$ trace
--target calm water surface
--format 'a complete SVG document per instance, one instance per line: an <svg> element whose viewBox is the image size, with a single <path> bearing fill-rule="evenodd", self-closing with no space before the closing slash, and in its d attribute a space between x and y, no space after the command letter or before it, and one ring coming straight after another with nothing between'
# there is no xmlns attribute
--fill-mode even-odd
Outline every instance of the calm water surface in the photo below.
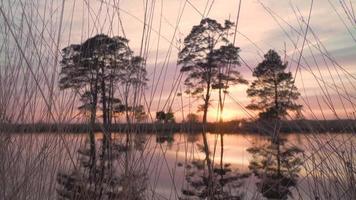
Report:
<svg viewBox="0 0 356 200"><path fill-rule="evenodd" d="M3 141L8 141L4 147L4 154L0 157L4 162L4 170L7 174L1 179L6 180L6 184L2 190L2 192L17 199L56 199L56 175L58 171L68 172L78 166L78 149L85 146L87 139L87 134L51 134L19 134L5 135ZM151 134L137 134L132 137L132 150L128 160L131 168L146 171L148 176L147 187L148 199L177 199L185 182L185 165L191 161L205 158L200 149L202 144L202 134L173 133L166 136ZM352 134L289 134L285 136L287 140L286 145L297 146L304 150L305 163L300 173L300 183L298 187L293 193L296 199L310 197L311 170L311 163L317 162L315 155L327 155L333 150L330 143L339 147L340 151L348 151L347 144L356 141ZM266 137L254 134L224 134L223 159L224 163L230 163L233 169L248 173L248 166L252 155L246 151L249 147L266 143ZM208 134L209 147L215 163L220 163L221 137L217 134ZM256 191L255 176L247 179L242 187L246 194L246 199L252 199ZM117 142L126 142L125 134L115 133L114 137ZM115 166L118 171L122 170L124 158L119 156ZM98 141L103 137L99 132L95 137Z"/></svg>

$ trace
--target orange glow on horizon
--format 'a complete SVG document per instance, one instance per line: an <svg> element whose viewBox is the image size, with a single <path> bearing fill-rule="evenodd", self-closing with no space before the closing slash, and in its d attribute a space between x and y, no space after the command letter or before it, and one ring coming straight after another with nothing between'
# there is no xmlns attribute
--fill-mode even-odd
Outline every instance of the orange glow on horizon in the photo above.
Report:
<svg viewBox="0 0 356 200"><path fill-rule="evenodd" d="M219 121L221 116L223 120L224 121L228 121L237 120L241 119L245 117L243 111L237 108L227 107L226 107L223 112L223 113L218 112L218 110L214 108L210 109L208 115L208 121L212 122Z"/></svg>

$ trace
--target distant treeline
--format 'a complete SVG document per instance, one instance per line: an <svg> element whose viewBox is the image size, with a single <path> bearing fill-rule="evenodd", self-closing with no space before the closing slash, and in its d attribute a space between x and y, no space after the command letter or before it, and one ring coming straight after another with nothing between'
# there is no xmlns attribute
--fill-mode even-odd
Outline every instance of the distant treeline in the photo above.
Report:
<svg viewBox="0 0 356 200"><path fill-rule="evenodd" d="M168 132L166 133L179 132L200 132L204 130L210 132L217 133L221 132L228 133L239 133L243 132L254 133L265 133L273 130L272 123L268 121L256 121L250 122L241 120L243 121L234 121L219 123L207 123L205 128L202 123L153 123L123 124L116 124L110 125L107 129L112 132L117 132L136 131L139 133L161 133ZM280 127L280 131L284 133L328 133L326 132L335 133L353 133L356 128L356 120L292 120L290 121L281 121ZM58 132L69 133L84 133L88 132L90 127L86 124L54 124L37 123L33 124L0 124L0 132L17 133L54 133ZM102 124L95 124L94 128L95 132L102 132L103 128Z"/></svg>

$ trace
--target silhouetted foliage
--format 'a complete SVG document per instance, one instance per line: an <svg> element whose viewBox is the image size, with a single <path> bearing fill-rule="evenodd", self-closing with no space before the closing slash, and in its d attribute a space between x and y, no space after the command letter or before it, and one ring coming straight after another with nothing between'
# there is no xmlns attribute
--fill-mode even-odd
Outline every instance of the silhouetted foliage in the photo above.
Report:
<svg viewBox="0 0 356 200"><path fill-rule="evenodd" d="M144 112L144 107L141 105L137 105L139 106L134 107L132 111L133 115L134 115L134 119L138 122L141 122L147 119L147 115L145 111Z"/></svg>
<svg viewBox="0 0 356 200"><path fill-rule="evenodd" d="M300 95L294 83L292 75L290 72L285 72L288 63L283 63L278 53L273 50L269 50L267 54L264 55L264 60L255 68L252 75L258 79L253 81L250 87L247 91L248 96L252 98L252 102L246 107L250 109L261 111L259 115L261 119L278 119L282 118L286 116L288 111L298 111L302 106L294 102Z"/></svg>
<svg viewBox="0 0 356 200"><path fill-rule="evenodd" d="M134 119L141 121L143 116L145 116L144 110L142 105L138 104L138 98L142 92L142 88L146 85L147 80L147 74L146 70L144 66L144 59L138 56L134 56L127 60L126 59L127 65L123 66L120 70L119 81L122 93L123 103L125 106L126 122L129 123Z"/></svg>
<svg viewBox="0 0 356 200"><path fill-rule="evenodd" d="M191 113L186 116L186 121L189 123L198 123L199 121L199 116L197 114Z"/></svg>
<svg viewBox="0 0 356 200"><path fill-rule="evenodd" d="M91 91L86 91L80 96L80 100L82 104L78 107L79 111L86 117L90 120L91 113L93 109L93 95L89 92Z"/></svg>
<svg viewBox="0 0 356 200"><path fill-rule="evenodd" d="M102 199L112 200L127 199L137 199L135 200L145 199L145 191L147 186L146 184L148 180L147 175L144 169L139 169L136 167L130 167L131 163L128 159L119 159L123 156L127 156L129 150L127 146L117 141L111 140L111 151L107 150L105 145L101 145L101 151L99 159L96 163L95 171L91 171L90 158L90 151L86 146L78 150L79 165L69 173L59 172L57 175L57 182L58 184L57 191L59 199L68 200ZM126 167L123 172L113 168L112 165L115 160L121 160L125 162L125 166L128 166L129 170Z"/></svg>
<svg viewBox="0 0 356 200"><path fill-rule="evenodd" d="M190 33L184 40L184 48L179 53L178 64L182 65L181 72L187 73L187 77L184 83L188 88L186 92L191 94L199 98L203 98L204 102L201 110L204 112L203 117L203 123L205 123L207 119L207 115L210 99L212 89L216 89L223 88L226 93L229 86L239 83L247 83L236 69L236 67L240 65L238 52L239 53L240 49L229 42L228 38L229 32L233 26L232 22L226 20L224 26L212 19L206 18L201 20L200 24L193 27Z"/></svg>
<svg viewBox="0 0 356 200"><path fill-rule="evenodd" d="M301 161L298 155L303 151L296 147L289 147L284 144L284 140L280 135L280 120L284 118L288 115L288 111L300 112L301 106L294 102L300 95L296 88L291 72L285 72L288 63L283 63L278 53L273 50L269 50L264 56L264 59L254 70L252 75L258 79L253 81L250 87L247 91L248 96L252 98L252 102L246 108L260 111L259 118L263 120L269 120L268 132L270 141L267 145L260 147L253 147L247 150L253 154L253 159L250 163L250 167L260 180L256 185L264 197L275 199L286 199L290 192L290 187L295 186L297 182L298 173L300 169L299 166Z"/></svg>
<svg viewBox="0 0 356 200"><path fill-rule="evenodd" d="M90 139L90 148L78 151L80 161L80 165L69 174L63 173L58 173L57 177L57 181L60 187L58 190L59 197L65 199L143 199L141 191L145 189L143 180L139 181L143 187L137 187L136 176L143 175L137 173L133 174L127 170L121 175L119 181L118 176L113 168L113 161L122 153L121 149L117 149L112 140L111 133L107 128L112 122L114 116L125 112L129 123L128 113L132 113L136 120L141 120L145 114L143 106L139 105L135 97L133 102L127 101L131 90L135 90L135 95L137 95L141 85L144 85L147 80L142 58L135 56L128 46L128 39L121 37L111 37L101 34L90 38L80 45L70 45L62 50L63 58L61 62L62 67L59 84L60 89L72 89L81 94L81 99L82 105L78 108L85 112L90 112L90 122L91 128L89 133ZM100 146L100 151L97 152L93 128L96 118L97 108L101 108L104 128L102 142ZM123 96L124 101L114 96L118 84L125 88ZM126 143L126 147L130 146Z"/></svg>
<svg viewBox="0 0 356 200"><path fill-rule="evenodd" d="M249 167L253 172L259 179L257 183L257 187L264 197L271 199L287 199L288 195L291 195L290 188L296 186L297 182L298 174L302 163L301 156L302 151L299 147L285 145L283 139L279 139L279 143L268 142L261 146L255 146L246 150L252 154L252 159L250 163Z"/></svg>
<svg viewBox="0 0 356 200"><path fill-rule="evenodd" d="M225 22L223 26L215 20L207 18L201 20L200 24L193 27L189 35L184 40L184 48L179 52L178 59L178 64L182 66L180 71L188 75L183 83L189 88L185 91L198 98L203 98L203 105L198 109L203 111L203 121L204 126L207 122L207 114L211 99L211 94L213 89L221 89L223 88L226 93L230 85L233 85L239 83L247 83L236 69L240 65L238 52L239 53L240 49L229 42L229 30L233 28L233 23L227 20ZM213 175L207 140L205 131L203 134L204 149L209 173L208 180L208 192L211 196L213 191L212 184Z"/></svg>
<svg viewBox="0 0 356 200"><path fill-rule="evenodd" d="M162 134L157 134L156 137L156 142L160 144L162 144L166 142L168 143L166 144L172 145L174 141L174 135L171 133L164 133Z"/></svg>
<svg viewBox="0 0 356 200"><path fill-rule="evenodd" d="M166 117L165 116L165 112L163 111L159 111L157 112L156 113L156 119L159 121L164 121Z"/></svg>
<svg viewBox="0 0 356 200"><path fill-rule="evenodd" d="M244 193L240 188L245 180L249 175L248 173L238 173L238 170L232 169L231 164L227 163L220 167L214 168L213 173L213 190L211 195L209 197L208 184L208 176L206 172L206 166L203 160L195 160L191 162L186 164L186 181L187 185L182 189L182 196L180 199L184 200L197 199L206 199L208 198L214 200L225 199L234 200L238 200L243 199Z"/></svg>
<svg viewBox="0 0 356 200"><path fill-rule="evenodd" d="M61 89L71 88L82 95L86 100L83 105L86 108L92 108L93 115L95 115L98 103L100 100L104 124L111 123L113 112L122 111L126 112L127 118L130 111L129 106L132 110L138 102L129 102L130 91L136 91L139 86L145 84L147 80L146 75L146 71L143 66L144 62L143 58L138 56L134 56L132 51L128 48L128 39L121 37L111 37L100 34L86 40L83 44L77 45L70 45L62 50L63 58L61 62L62 67L60 75L59 85ZM123 101L115 97L115 93L117 84L124 88L122 96ZM122 105L126 106L123 110ZM116 105L120 102L121 105ZM101 96L99 99L99 93Z"/></svg>
<svg viewBox="0 0 356 200"><path fill-rule="evenodd" d="M169 111L168 112L160 111L158 112L156 112L156 119L161 122L163 121L165 123L171 122L174 123L175 121L174 115L173 112Z"/></svg>
<svg viewBox="0 0 356 200"><path fill-rule="evenodd" d="M112 160L118 155L119 151L112 151L110 156L105 149L106 147L102 145L102 154L100 154L99 161L95 163L95 168L92 167L91 158L92 154L90 148L85 146L76 153L78 153L79 165L69 173L59 172L57 174L57 178L58 188L57 186L58 199L69 200L74 200L81 199L79 200L92 199L120 199L120 192L117 188L121 184L117 174L110 170L109 171Z"/></svg>
<svg viewBox="0 0 356 200"><path fill-rule="evenodd" d="M111 102L110 115L112 116L109 118L113 118L115 124L116 122L117 124L118 118L119 120L119 117L125 113L125 106L119 98L112 97L114 98L110 100Z"/></svg>

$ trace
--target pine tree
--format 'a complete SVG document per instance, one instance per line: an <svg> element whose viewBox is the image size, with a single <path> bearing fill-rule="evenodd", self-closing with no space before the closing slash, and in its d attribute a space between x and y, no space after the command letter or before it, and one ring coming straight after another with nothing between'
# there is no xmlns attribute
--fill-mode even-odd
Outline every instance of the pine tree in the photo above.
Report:
<svg viewBox="0 0 356 200"><path fill-rule="evenodd" d="M156 112L156 119L161 122L164 121L162 122L167 123L169 122L174 123L175 121L174 113L171 111L166 112L162 111L158 111L160 112Z"/></svg>
<svg viewBox="0 0 356 200"><path fill-rule="evenodd" d="M294 102L299 98L300 94L297 90L291 72L285 72L288 63L283 63L278 53L273 50L269 50L264 56L264 59L254 70L252 75L258 79L253 81L250 87L247 91L248 96L252 98L252 102L246 108L260 111L259 115L259 119L265 122L272 126L264 128L272 132L268 132L270 141L266 144L262 146L249 148L248 151L253 155L253 159L250 163L249 167L260 180L257 184L259 190L264 197L275 199L285 199L291 194L289 188L296 185L296 183L301 162L300 154L302 150L294 146L285 146L285 140L280 134L280 121L286 117L290 111L299 112L302 106Z"/></svg>
<svg viewBox="0 0 356 200"><path fill-rule="evenodd" d="M189 35L184 40L184 48L179 52L178 59L178 64L182 66L181 71L187 75L184 83L188 88L186 92L189 93L198 98L203 98L203 103L199 110L203 111L203 121L204 126L207 122L207 116L210 103L212 90L217 89L221 90L223 88L227 92L228 87L235 84L247 82L242 79L240 74L236 69L239 64L239 58L238 54L240 49L229 42L229 30L233 28L233 23L227 20L225 22L223 26L215 20L207 18L201 20L200 24L193 27ZM204 151L206 156L206 160L208 167L208 194L212 195L213 190L212 185L213 172L207 140L206 133L203 132Z"/></svg>
<svg viewBox="0 0 356 200"><path fill-rule="evenodd" d="M121 88L122 94L123 105L125 106L125 112L126 122L129 123L136 118L137 111L143 108L143 106L139 104L137 100L142 89L146 84L148 82L146 69L144 67L144 59L138 56L132 56L124 62L127 63L121 67L119 73L119 87Z"/></svg>
<svg viewBox="0 0 356 200"><path fill-rule="evenodd" d="M246 83L236 68L240 65L239 60L239 53L240 49L229 42L228 38L229 34L228 31L233 27L233 23L227 20L224 25L223 25L212 19L206 18L201 20L200 24L193 27L190 33L184 40L184 48L179 53L178 64L182 65L181 72L187 73L187 77L184 83L188 88L187 92L199 98L203 98L204 102L202 106L203 116L203 123L207 123L207 115L212 89L224 88L225 92L232 85L240 83Z"/></svg>
<svg viewBox="0 0 356 200"><path fill-rule="evenodd" d="M286 116L288 111L298 111L302 107L294 102L299 98L300 94L297 90L297 88L294 84L294 81L291 72L285 72L288 63L283 63L278 53L273 50L269 50L267 54L264 55L264 60L255 68L252 75L258 79L253 81L250 87L247 91L248 96L252 98L252 102L246 107L252 110L256 110L261 111L259 115L261 119L281 119Z"/></svg>
<svg viewBox="0 0 356 200"><path fill-rule="evenodd" d="M107 128L111 124L114 113L128 111L128 104L127 99L125 99L125 106L123 110L122 101L115 96L116 87L119 83L126 86L130 83L129 90L132 85L142 84L146 81L146 72L142 64L143 59L134 55L128 46L128 39L121 37L111 37L101 34L99 34L87 40L81 44L68 46L62 50L63 58L61 62L62 69L61 69L59 85L61 89L71 89L80 94L82 103L79 109L90 112L90 130L89 134L90 144L89 150L87 147L78 151L80 161L80 165L70 173L58 173L57 178L59 185L58 193L60 198L67 199L119 199L124 198L128 195L118 189L120 184L125 188L132 188L125 185L129 183L118 182L118 178L113 169L113 162L121 152L117 150L113 149L114 144L111 137L111 133ZM94 133L94 126L97 116L97 109L102 110L103 134L103 138L99 149L96 148L96 143ZM139 117L144 114L143 107L137 106L129 110ZM123 180L129 175L126 173L120 178ZM128 181L133 179L127 178Z"/></svg>

